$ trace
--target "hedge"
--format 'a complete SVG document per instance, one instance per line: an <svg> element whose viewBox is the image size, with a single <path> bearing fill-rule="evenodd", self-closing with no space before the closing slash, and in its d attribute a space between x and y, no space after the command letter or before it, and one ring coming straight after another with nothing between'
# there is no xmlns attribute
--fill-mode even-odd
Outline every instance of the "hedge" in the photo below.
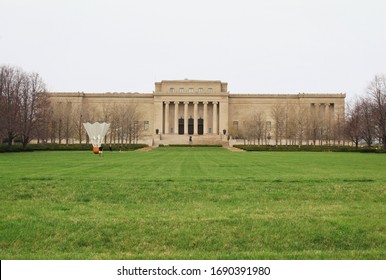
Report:
<svg viewBox="0 0 386 280"><path fill-rule="evenodd" d="M92 144L67 144L69 145L61 144L28 144L25 150L21 145L17 144L10 146L6 144L2 144L4 145L0 145L0 153L5 152L21 152L44 151L92 151ZM124 144L122 145L118 144L112 144L112 151L130 151L146 147L148 146L145 144ZM109 145L103 145L105 151L109 151Z"/></svg>
<svg viewBox="0 0 386 280"><path fill-rule="evenodd" d="M382 149L363 147L358 148L350 146L331 146L305 145L301 146L293 145L280 145L276 146L264 145L259 146L255 145L234 145L234 147L248 151L299 151L322 152L351 152L374 153L386 153Z"/></svg>

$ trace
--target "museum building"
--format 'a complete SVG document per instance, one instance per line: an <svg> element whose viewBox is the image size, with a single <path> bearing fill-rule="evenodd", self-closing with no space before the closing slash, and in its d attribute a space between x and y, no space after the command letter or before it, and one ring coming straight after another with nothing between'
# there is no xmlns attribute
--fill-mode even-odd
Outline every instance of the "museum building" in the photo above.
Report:
<svg viewBox="0 0 386 280"><path fill-rule="evenodd" d="M93 110L93 121L103 121L105 107L115 105L134 105L139 113L139 122L144 126L139 142L143 142L149 145L187 144L191 135L195 144L226 144L235 132L242 127L245 122L258 112L263 113L269 131L274 124L272 116L272 109L279 104L286 107L294 105L311 110L316 110L337 118L344 116L345 94L341 93L329 94L313 94L309 93L287 94L242 94L229 92L227 83L216 80L184 80L165 80L155 83L155 90L151 93L50 93L51 102L69 105L80 108L85 107Z"/></svg>

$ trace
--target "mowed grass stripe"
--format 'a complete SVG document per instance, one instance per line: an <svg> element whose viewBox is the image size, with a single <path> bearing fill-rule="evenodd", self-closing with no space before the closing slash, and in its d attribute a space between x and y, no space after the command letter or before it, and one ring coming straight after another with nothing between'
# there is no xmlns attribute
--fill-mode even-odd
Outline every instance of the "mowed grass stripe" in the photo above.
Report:
<svg viewBox="0 0 386 280"><path fill-rule="evenodd" d="M386 250L385 199L385 155L343 153L304 153L292 152L232 153L220 148L162 148L147 152L105 152L103 159L88 152L40 152L0 155L0 258L5 259L368 259L384 259Z"/></svg>

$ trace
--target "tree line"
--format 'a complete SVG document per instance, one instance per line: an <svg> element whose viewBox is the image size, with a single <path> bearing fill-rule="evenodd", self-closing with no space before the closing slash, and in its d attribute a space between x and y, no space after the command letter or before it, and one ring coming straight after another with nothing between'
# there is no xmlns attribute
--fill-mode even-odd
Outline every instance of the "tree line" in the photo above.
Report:
<svg viewBox="0 0 386 280"><path fill-rule="evenodd" d="M384 150L386 150L386 79L384 75L378 75L370 82L366 95L348 104L344 112L338 110L342 109L332 107L330 104L314 105L309 107L302 104L277 104L273 106L268 114L260 111L255 112L239 126L238 123L230 128L230 136L243 139L245 143L257 145L343 145L351 143L357 147L364 142L369 147L375 144L382 145Z"/></svg>
<svg viewBox="0 0 386 280"><path fill-rule="evenodd" d="M110 123L110 128L105 138L105 143L122 144L132 144L137 143L146 128L144 124L140 122L141 114L136 105L132 104L103 104L101 109L99 110L86 102L75 103L69 100L65 100L53 103L50 108L51 112L46 120L45 133L38 140L47 143L69 144L76 142L80 144L84 142L89 143L89 138L83 126L84 122L105 122Z"/></svg>
<svg viewBox="0 0 386 280"><path fill-rule="evenodd" d="M5 139L11 146L16 137L19 137L24 148L34 138L38 137L40 129L44 123L46 115L46 110L49 106L49 102L45 85L39 74L26 72L19 68L7 66L0 66L0 133L1 139Z"/></svg>
<svg viewBox="0 0 386 280"><path fill-rule="evenodd" d="M383 149L386 150L386 77L383 75L377 75L373 80L368 87L366 95L353 101L352 103L348 104L347 108L345 132L346 137L357 147L362 141L369 147L376 143L383 145Z"/></svg>
<svg viewBox="0 0 386 280"><path fill-rule="evenodd" d="M251 117L244 121L240 127L234 127L231 131L232 136L244 139L248 144L261 145L296 145L300 146L305 145L345 145L344 128L344 112L339 108L330 107L330 104L324 104L320 106L317 104L311 106L299 103L295 104L287 103L285 104L275 104L268 114L261 112L254 112Z"/></svg>
<svg viewBox="0 0 386 280"><path fill-rule="evenodd" d="M49 143L68 144L76 142L90 142L83 126L84 122L106 121L112 124L105 140L106 143L130 144L137 143L146 127L144 123L140 123L141 114L135 105L107 104L102 106L101 111L86 103L74 103L68 100L64 100L60 102L52 102L43 80L37 73L29 73L17 67L2 65L0 69L0 143L6 142L10 146L15 142L21 142L24 149L33 138L39 143Z"/></svg>

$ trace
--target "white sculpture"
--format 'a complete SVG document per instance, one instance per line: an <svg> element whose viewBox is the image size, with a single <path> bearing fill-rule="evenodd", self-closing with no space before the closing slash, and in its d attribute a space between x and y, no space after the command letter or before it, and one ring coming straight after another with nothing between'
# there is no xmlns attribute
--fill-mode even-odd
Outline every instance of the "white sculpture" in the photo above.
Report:
<svg viewBox="0 0 386 280"><path fill-rule="evenodd" d="M102 123L96 122L92 124L88 122L87 123L83 123L84 126L90 139L93 146L93 151L95 154L99 154L99 147L100 147L107 132L109 128L110 124L104 122Z"/></svg>

